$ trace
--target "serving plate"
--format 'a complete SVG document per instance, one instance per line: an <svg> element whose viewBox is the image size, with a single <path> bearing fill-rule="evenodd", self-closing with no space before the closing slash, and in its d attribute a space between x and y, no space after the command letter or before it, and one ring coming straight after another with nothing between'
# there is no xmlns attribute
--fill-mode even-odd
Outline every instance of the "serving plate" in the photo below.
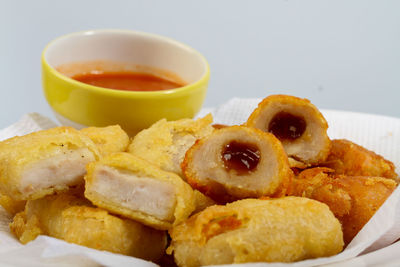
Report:
<svg viewBox="0 0 400 267"><path fill-rule="evenodd" d="M156 266L152 263L134 258L107 252L103 252L69 243L49 237L42 236L27 245L23 246L10 234L7 225L10 219L1 208L0 210L0 266L23 266L27 264L32 265L59 266L71 264L82 266L91 266L95 264L110 266L132 265L137 266ZM329 125L328 135L332 138L345 138L353 141L393 161L398 171L400 167L400 119L396 118L377 115L334 110L321 110ZM387 232L380 233L380 239L367 245L369 253L356 257L351 257L346 251L334 259L323 259L311 260L289 264L270 264L262 263L235 265L238 266L312 266L326 264L323 266L371 266L375 265L394 266L400 266L400 259L396 253L400 248L400 243L391 244L400 237L400 222L397 222L398 227ZM217 108L204 108L198 116L202 116L210 112L213 114L215 123L231 125L243 123L261 99L234 99ZM37 114L31 114L25 116L18 122L0 131L0 140L16 135L20 135L43 128L55 126L55 124L46 118ZM360 246L350 244L348 248L353 249L358 254L365 250ZM369 228L379 227L380 221L375 220ZM395 215L393 220L398 220Z"/></svg>

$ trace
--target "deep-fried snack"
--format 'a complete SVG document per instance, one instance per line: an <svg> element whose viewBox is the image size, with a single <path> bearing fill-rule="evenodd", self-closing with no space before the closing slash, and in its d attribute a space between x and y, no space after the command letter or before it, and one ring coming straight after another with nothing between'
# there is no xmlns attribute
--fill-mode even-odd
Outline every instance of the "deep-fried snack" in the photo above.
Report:
<svg viewBox="0 0 400 267"><path fill-rule="evenodd" d="M330 145L330 140L327 134L328 125L325 119L319 111L309 100L287 95L271 95L264 99L252 113L245 124L248 126L257 128L264 131L273 133L282 143L288 156L294 159L291 163L292 168L300 165L294 161L299 161L308 165L315 165L325 160L328 156Z"/></svg>
<svg viewBox="0 0 400 267"><path fill-rule="evenodd" d="M337 139L332 141L330 153L326 161L323 165L329 168L334 169L336 174L341 174L351 176L375 176L389 178L398 182L399 178L395 171L395 167L393 163L385 159L381 156L363 147L345 139Z"/></svg>
<svg viewBox="0 0 400 267"><path fill-rule="evenodd" d="M216 204L216 202L214 200L195 189L193 191L194 194L195 210L191 213L194 214L203 210L208 207Z"/></svg>
<svg viewBox="0 0 400 267"><path fill-rule="evenodd" d="M8 196L9 195L0 194L0 204L9 214L14 215L19 212L23 211L25 207L26 201L24 200L15 200Z"/></svg>
<svg viewBox="0 0 400 267"><path fill-rule="evenodd" d="M171 226L184 220L191 214L195 207L193 192L192 188L174 173L164 171L144 160L128 153L121 152L112 154L104 158L99 161L88 164L85 179L85 197L89 199L94 204L110 211L141 222L156 229L165 230L170 228Z"/></svg>
<svg viewBox="0 0 400 267"><path fill-rule="evenodd" d="M241 200L222 206L217 205L207 208L203 211L194 215L183 223L176 226L170 230L172 241L166 253L174 253L175 260L178 266L192 267L206 265L254 262L292 262L312 258L335 255L343 249L343 240L341 226L339 222L325 204L305 198L295 197L286 197L282 198L266 200L252 199Z"/></svg>
<svg viewBox="0 0 400 267"><path fill-rule="evenodd" d="M369 220L394 190L396 188L396 184L393 180L379 177L344 176L333 177L329 175L334 171L327 168L313 168L302 171L298 176L293 179L292 186L289 195L301 196L317 200L328 205L332 211L342 224L345 243L348 244L361 229Z"/></svg>
<svg viewBox="0 0 400 267"><path fill-rule="evenodd" d="M163 255L166 244L166 233L145 226L137 222L115 216L102 209L94 207L87 200L65 193L64 194L48 196L41 199L28 201L24 212L18 213L10 225L10 229L20 240L24 244L35 239L39 235L43 234L81 245L101 250L105 250L155 261Z"/></svg>
<svg viewBox="0 0 400 267"><path fill-rule="evenodd" d="M197 139L207 136L213 131L213 127L211 125L213 119L211 113L206 116L197 120L187 119L183 119L175 121L167 121L163 119L155 123L151 127L140 132L136 135L129 146L128 152L144 159L156 165L163 170L177 173L178 175L182 175L181 164L184 158L186 151L194 144Z"/></svg>
<svg viewBox="0 0 400 267"><path fill-rule="evenodd" d="M118 125L112 125L114 126L100 127L90 127L79 130L91 139L96 145L101 155L105 156L112 153L126 151L129 144L129 137L125 131Z"/></svg>
<svg viewBox="0 0 400 267"><path fill-rule="evenodd" d="M291 178L292 172L289 166L287 157L281 144L272 134L263 132L257 129L243 126L232 126L216 130L210 135L197 141L187 152L182 167L183 172L189 184L218 202L223 203L249 197L259 197L264 195L275 196L280 196L284 195Z"/></svg>
<svg viewBox="0 0 400 267"><path fill-rule="evenodd" d="M99 158L99 154L95 145L89 138L78 131L70 127L58 127L47 130L43 130L23 136L19 136L11 138L0 143L0 193L7 195L16 200L20 200L37 199L54 192L66 190L70 187L83 182L83 177L86 172L85 168L86 164Z"/></svg>

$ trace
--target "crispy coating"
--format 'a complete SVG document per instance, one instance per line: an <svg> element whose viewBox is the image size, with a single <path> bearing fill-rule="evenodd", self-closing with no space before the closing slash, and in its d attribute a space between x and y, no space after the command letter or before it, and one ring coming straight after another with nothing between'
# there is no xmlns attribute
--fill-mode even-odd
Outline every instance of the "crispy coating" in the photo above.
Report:
<svg viewBox="0 0 400 267"><path fill-rule="evenodd" d="M390 179L378 177L344 176L333 177L329 175L333 170L326 168L313 168L302 171L293 181L289 195L301 196L317 200L328 205L332 211L342 224L345 243L348 244L361 229L369 220L394 190L396 187L396 183Z"/></svg>
<svg viewBox="0 0 400 267"><path fill-rule="evenodd" d="M85 195L91 202L98 206L106 209L112 212L141 222L157 229L165 230L186 219L192 212L195 208L195 203L194 194L192 188L174 173L164 171L144 160L128 153L121 152L110 155L97 162L90 163L87 167Z"/></svg>
<svg viewBox="0 0 400 267"><path fill-rule="evenodd" d="M175 260L178 266L192 267L206 265L254 262L292 262L312 258L335 255L343 249L343 240L341 226L339 222L325 204L305 198L297 197L286 197L282 198L266 200L254 199L244 199L223 206L215 205L191 217L185 222L174 227L170 232L172 240L166 253L174 253Z"/></svg>
<svg viewBox="0 0 400 267"><path fill-rule="evenodd" d="M52 193L67 190L69 187L83 182L83 177L86 163L93 161L99 158L99 154L95 145L89 138L78 131L70 127L58 127L47 130L43 130L23 136L17 136L4 141L0 142L0 192L16 200L20 200L37 199Z"/></svg>
<svg viewBox="0 0 400 267"><path fill-rule="evenodd" d="M79 131L89 137L96 145L100 153L103 157L116 152L125 152L129 144L129 137L125 131L118 125L112 125L114 126L100 127L90 127L82 129Z"/></svg>
<svg viewBox="0 0 400 267"><path fill-rule="evenodd" d="M193 214L197 213L201 211L210 206L217 204L214 200L195 189L193 191L194 195L195 209L192 213Z"/></svg>
<svg viewBox="0 0 400 267"><path fill-rule="evenodd" d="M183 119L175 121L167 121L163 119L155 123L151 127L140 132L136 135L129 146L128 152L144 159L164 170L174 172L179 175L183 175L180 167L185 155L186 151L194 144L197 139L207 136L212 133L213 129L211 125L213 119L211 113L206 116L197 120L187 119Z"/></svg>
<svg viewBox="0 0 400 267"><path fill-rule="evenodd" d="M19 212L23 211L25 207L26 201L24 200L15 200L10 197L9 196L0 194L0 204L9 214L14 215Z"/></svg>
<svg viewBox="0 0 400 267"><path fill-rule="evenodd" d="M272 134L261 131L257 129L243 126L232 126L216 130L210 135L197 141L187 152L182 167L183 172L189 184L219 203L225 203L240 199L251 197L259 197L265 195L278 197L284 195L293 174L290 169L287 157L281 144Z"/></svg>
<svg viewBox="0 0 400 267"><path fill-rule="evenodd" d="M328 125L324 117L319 111L309 100L287 95L271 95L262 100L249 117L246 123L247 126L257 128L267 132L273 132L282 143L288 156L298 161L303 162L306 166L315 165L324 161L328 155L330 147L330 140L327 134ZM299 167L299 164L294 161L290 161L295 165L291 167ZM289 139L286 135L290 135Z"/></svg>
<svg viewBox="0 0 400 267"><path fill-rule="evenodd" d="M101 250L105 250L113 252L155 261L163 255L166 244L166 233L144 226L137 222L126 219L122 219L108 213L107 211L91 206L87 200L83 199L64 193L64 194L48 196L44 198L36 200L28 201L24 212L18 213L10 225L11 230L20 240L24 244L35 239L37 236L42 234L65 240L65 241Z"/></svg>
<svg viewBox="0 0 400 267"><path fill-rule="evenodd" d="M375 176L389 178L398 182L399 178L395 171L395 167L393 163L385 159L381 156L363 147L345 139L337 139L332 141L330 153L326 161L323 165L334 170L336 174L341 174L351 176Z"/></svg>

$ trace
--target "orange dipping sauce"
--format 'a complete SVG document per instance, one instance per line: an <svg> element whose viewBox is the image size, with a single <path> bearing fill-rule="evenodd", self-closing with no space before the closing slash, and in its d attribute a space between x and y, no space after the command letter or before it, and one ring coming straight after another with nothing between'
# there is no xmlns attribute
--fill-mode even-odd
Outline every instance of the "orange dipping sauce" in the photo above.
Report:
<svg viewBox="0 0 400 267"><path fill-rule="evenodd" d="M134 72L94 72L92 73L80 74L72 76L71 78L84 83L100 87L112 89L131 91L153 91L166 90L178 88L183 86L186 84L183 84L167 80L150 74Z"/></svg>

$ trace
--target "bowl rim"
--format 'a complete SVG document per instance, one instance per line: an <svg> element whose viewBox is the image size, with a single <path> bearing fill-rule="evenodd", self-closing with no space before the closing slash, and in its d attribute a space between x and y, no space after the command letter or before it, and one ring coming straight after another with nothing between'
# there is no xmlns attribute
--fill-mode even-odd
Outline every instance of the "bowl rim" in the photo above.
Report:
<svg viewBox="0 0 400 267"><path fill-rule="evenodd" d="M41 57L42 65L53 75L67 83L72 84L82 89L87 90L101 94L120 97L139 98L144 98L160 96L168 97L169 96L185 95L191 90L199 87L203 83L209 81L210 71L209 63L203 55L195 49L186 44L183 43L172 38L157 34L139 31L124 29L96 29L94 30L86 30L69 33L58 37L49 42L42 51ZM101 34L103 33L108 33L131 34L146 36L159 40L170 42L177 46L180 46L196 54L205 65L205 70L203 75L197 80L184 86L168 90L148 91L132 91L113 89L96 86L84 83L73 79L61 73L49 64L46 58L46 54L50 46L61 40L69 38L72 36ZM42 72L42 76L45 71L44 69Z"/></svg>

